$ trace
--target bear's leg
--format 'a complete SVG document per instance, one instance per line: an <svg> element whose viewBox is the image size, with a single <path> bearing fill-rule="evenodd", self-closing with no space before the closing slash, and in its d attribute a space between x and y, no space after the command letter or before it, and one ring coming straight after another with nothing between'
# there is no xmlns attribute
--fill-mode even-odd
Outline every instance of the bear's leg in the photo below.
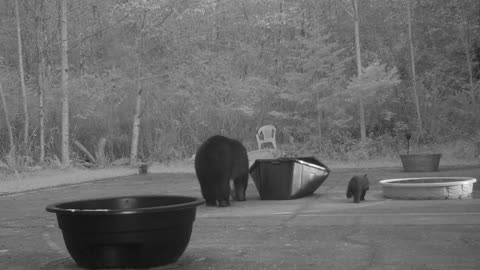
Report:
<svg viewBox="0 0 480 270"><path fill-rule="evenodd" d="M239 201L245 201L246 197L245 195L248 183L249 166L248 159L248 155L246 150L242 143L238 141L232 140L231 145L233 162L232 167L232 171L231 178L233 182L232 195L232 199Z"/></svg>
<svg viewBox="0 0 480 270"><path fill-rule="evenodd" d="M197 173L197 178L198 178L201 190L201 193L206 202L207 207L208 206L216 206L216 200L215 193L213 188L211 175L207 173L205 173L200 170L198 170L198 166L196 167Z"/></svg>
<svg viewBox="0 0 480 270"><path fill-rule="evenodd" d="M229 178L224 175L223 175L216 184L215 187L215 195L218 202L218 206L221 207L226 207L230 205L229 201L230 193L230 182Z"/></svg>
<svg viewBox="0 0 480 270"><path fill-rule="evenodd" d="M206 206L217 206L216 200L214 194L212 194L214 193L210 194L206 196L204 196L206 202Z"/></svg>
<svg viewBox="0 0 480 270"><path fill-rule="evenodd" d="M360 198L361 196L362 190L359 184L358 184L355 189L354 192L354 201L355 203L359 203L360 202Z"/></svg>
<svg viewBox="0 0 480 270"><path fill-rule="evenodd" d="M365 200L365 196L367 191L367 189L364 189L360 198L360 200Z"/></svg>
<svg viewBox="0 0 480 270"><path fill-rule="evenodd" d="M234 200L241 201L245 201L246 199L246 190L248 183L248 173L244 173L246 174L241 175L233 180L234 188L232 192L232 197Z"/></svg>
<svg viewBox="0 0 480 270"><path fill-rule="evenodd" d="M206 200L206 206L210 207L214 207L218 205L217 204L215 200L211 201L213 200Z"/></svg>
<svg viewBox="0 0 480 270"><path fill-rule="evenodd" d="M353 196L353 192L350 183L347 188L346 196L347 198L351 198Z"/></svg>
<svg viewBox="0 0 480 270"><path fill-rule="evenodd" d="M211 185L208 185L208 182L202 181L200 181L201 185L201 191L202 195L206 202L206 205L209 206L216 206L216 199L215 194Z"/></svg>

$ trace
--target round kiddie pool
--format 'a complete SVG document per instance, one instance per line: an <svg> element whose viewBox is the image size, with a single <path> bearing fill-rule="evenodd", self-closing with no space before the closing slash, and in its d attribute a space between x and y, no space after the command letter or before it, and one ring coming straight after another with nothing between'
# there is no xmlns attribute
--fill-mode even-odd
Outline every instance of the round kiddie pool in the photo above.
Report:
<svg viewBox="0 0 480 270"><path fill-rule="evenodd" d="M382 180L380 181L383 191L384 197L393 199L414 200L445 199L460 199L470 197L473 189L473 185L477 180L471 177L422 177L420 178L406 178Z"/></svg>
<svg viewBox="0 0 480 270"><path fill-rule="evenodd" d="M58 203L47 206L46 211L56 213L59 227L61 229L66 246L71 256L79 266L91 269L104 268L148 268L168 264L176 261L184 252L190 240L193 225L196 215L196 207L204 203L203 199L183 196L159 195L150 195L146 196L131 196L93 199Z"/></svg>

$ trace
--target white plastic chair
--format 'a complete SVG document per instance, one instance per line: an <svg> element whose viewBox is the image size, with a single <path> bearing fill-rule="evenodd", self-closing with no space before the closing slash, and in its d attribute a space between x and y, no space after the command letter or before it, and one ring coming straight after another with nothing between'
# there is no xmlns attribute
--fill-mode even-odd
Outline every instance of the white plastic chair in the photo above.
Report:
<svg viewBox="0 0 480 270"><path fill-rule="evenodd" d="M272 144L274 149L276 149L277 148L276 143L276 128L272 125L266 125L261 127L260 127L256 136L258 147L260 150L262 145L263 144L268 143Z"/></svg>

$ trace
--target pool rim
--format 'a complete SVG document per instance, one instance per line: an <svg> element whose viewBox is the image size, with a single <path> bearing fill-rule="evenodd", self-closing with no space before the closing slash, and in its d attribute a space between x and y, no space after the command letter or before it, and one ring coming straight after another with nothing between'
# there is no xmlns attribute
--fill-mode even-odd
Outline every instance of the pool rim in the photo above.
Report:
<svg viewBox="0 0 480 270"><path fill-rule="evenodd" d="M409 187L413 188L424 187L441 187L461 185L477 183L477 179L473 177L413 177L411 178L402 178L390 179L380 180L379 183L384 187L403 187L407 188ZM412 180L421 180L424 179L450 179L454 180L450 182L428 183L398 183L399 181Z"/></svg>

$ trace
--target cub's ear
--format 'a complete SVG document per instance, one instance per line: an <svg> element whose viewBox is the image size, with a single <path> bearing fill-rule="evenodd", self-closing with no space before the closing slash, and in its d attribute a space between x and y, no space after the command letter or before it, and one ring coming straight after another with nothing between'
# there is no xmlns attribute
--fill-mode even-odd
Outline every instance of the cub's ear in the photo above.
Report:
<svg viewBox="0 0 480 270"><path fill-rule="evenodd" d="M367 177L367 174L365 174L364 177Z"/></svg>

